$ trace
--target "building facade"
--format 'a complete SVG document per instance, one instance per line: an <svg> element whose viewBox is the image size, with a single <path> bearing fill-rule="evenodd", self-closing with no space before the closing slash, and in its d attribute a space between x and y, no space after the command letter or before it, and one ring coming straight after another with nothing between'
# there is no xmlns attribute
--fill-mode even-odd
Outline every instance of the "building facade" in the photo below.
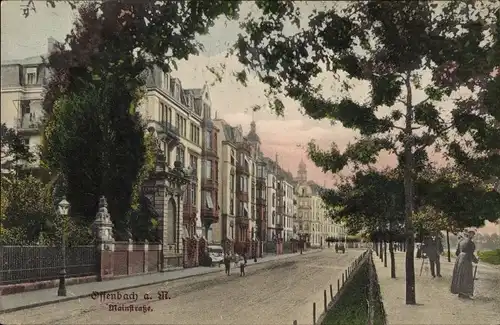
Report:
<svg viewBox="0 0 500 325"><path fill-rule="evenodd" d="M220 148L219 152L222 160L219 166L219 171L221 178L219 205L221 205L221 221L217 226L217 235L213 240L220 243L228 241L238 250L243 250L242 245L247 243L256 238L257 233L257 178L256 149L254 145L248 138L244 136L241 126L235 127L230 125L225 121L221 119L214 119L214 126L222 131L218 141Z"/></svg>
<svg viewBox="0 0 500 325"><path fill-rule="evenodd" d="M218 159L217 142L218 130L213 124L211 117L211 106L210 95L207 87L200 89L183 89L182 85L180 80L169 75L158 68L154 68L148 75L146 84L147 88L146 94L138 109L142 117L147 123L148 130L158 136L161 151L165 157L166 166L171 169L176 164L183 169L188 171L189 179L185 187L177 196L177 200L166 202L162 196L155 204L156 210L163 211L164 223L163 227L167 229L163 237L167 238L167 242L175 241L176 249L172 251L171 245L163 249L171 255L182 254L182 238L192 238L196 236L204 236L209 242L212 235L212 224L218 222L219 215L218 196Z"/></svg>
<svg viewBox="0 0 500 325"><path fill-rule="evenodd" d="M50 74L43 62L42 56L36 56L18 60L14 60L2 62L1 69L1 122L6 124L7 127L16 129L19 135L29 147L32 152L36 153L38 148L42 141L41 128L44 115L44 111L42 108L42 102L43 88L49 79ZM27 168L36 168L39 166L38 155L35 155L35 161ZM54 39L49 39L47 52L51 51L54 43Z"/></svg>
<svg viewBox="0 0 500 325"><path fill-rule="evenodd" d="M327 215L327 212L320 194L321 189L316 183L307 180L307 169L305 164L302 160L299 165L297 176L297 185L295 194L297 202L296 212L297 216L296 222L299 236L304 237L311 247L322 247L325 243L326 238L331 237L340 237L344 232L344 226L334 223L332 219Z"/></svg>

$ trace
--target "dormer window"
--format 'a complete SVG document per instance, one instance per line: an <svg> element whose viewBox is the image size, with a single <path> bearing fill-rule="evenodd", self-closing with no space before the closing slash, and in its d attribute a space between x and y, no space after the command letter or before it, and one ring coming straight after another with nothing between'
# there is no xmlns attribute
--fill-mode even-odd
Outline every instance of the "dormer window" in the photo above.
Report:
<svg viewBox="0 0 500 325"><path fill-rule="evenodd" d="M25 81L27 85L35 85L37 82L37 68L33 67L34 68L26 68Z"/></svg>

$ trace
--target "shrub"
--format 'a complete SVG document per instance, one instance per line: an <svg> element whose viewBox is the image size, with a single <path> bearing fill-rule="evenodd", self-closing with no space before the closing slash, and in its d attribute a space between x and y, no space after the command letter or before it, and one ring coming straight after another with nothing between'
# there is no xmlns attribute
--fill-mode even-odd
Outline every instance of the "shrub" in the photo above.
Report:
<svg viewBox="0 0 500 325"><path fill-rule="evenodd" d="M491 264L496 265L500 265L500 249L496 249L494 250L482 251L478 252L479 257L481 261Z"/></svg>

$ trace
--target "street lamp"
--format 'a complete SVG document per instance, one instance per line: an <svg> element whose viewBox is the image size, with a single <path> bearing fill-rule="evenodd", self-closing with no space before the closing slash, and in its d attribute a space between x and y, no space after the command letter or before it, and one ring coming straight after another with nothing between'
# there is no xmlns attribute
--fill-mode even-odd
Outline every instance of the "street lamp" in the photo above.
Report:
<svg viewBox="0 0 500 325"><path fill-rule="evenodd" d="M66 219L69 211L70 203L64 198L59 202L58 207L58 212L61 217L63 221L62 240L62 268L60 272L58 292L58 296L66 296L65 275L66 277L66 239L65 241L66 233Z"/></svg>

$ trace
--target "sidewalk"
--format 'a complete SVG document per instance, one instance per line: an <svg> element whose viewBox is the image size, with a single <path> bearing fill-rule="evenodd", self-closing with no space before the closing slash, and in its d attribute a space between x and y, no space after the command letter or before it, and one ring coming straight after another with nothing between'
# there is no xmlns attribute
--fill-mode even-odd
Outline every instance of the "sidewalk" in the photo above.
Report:
<svg viewBox="0 0 500 325"><path fill-rule="evenodd" d="M67 297L57 297L57 288L45 289L14 294L4 296L0 296L0 314L25 309L37 307L55 303L78 299L90 296L93 291L109 291L126 290L144 286L157 284L166 281L170 281L188 278L212 273L223 272L224 267L195 267L197 268L181 269L165 272L160 272L134 276L112 280L71 285L67 287ZM253 260L248 260L248 266L300 256L300 252L295 254L269 255L259 259L256 264ZM321 250L304 251L304 255L317 252Z"/></svg>
<svg viewBox="0 0 500 325"><path fill-rule="evenodd" d="M373 257L379 280L384 307L386 312L388 325L417 324L447 324L451 325L480 324L500 324L500 270L490 265L484 264L479 264L475 284L475 296L473 300L463 300L450 293L451 278L454 262L448 262L446 258L441 257L441 268L442 278L431 278L429 267L425 267L420 277L421 259L415 259L415 265L416 295L417 305L405 305L405 272L404 263L405 253L396 252L396 279L390 279L390 258L388 253L388 266L384 267L382 262L374 253Z"/></svg>

